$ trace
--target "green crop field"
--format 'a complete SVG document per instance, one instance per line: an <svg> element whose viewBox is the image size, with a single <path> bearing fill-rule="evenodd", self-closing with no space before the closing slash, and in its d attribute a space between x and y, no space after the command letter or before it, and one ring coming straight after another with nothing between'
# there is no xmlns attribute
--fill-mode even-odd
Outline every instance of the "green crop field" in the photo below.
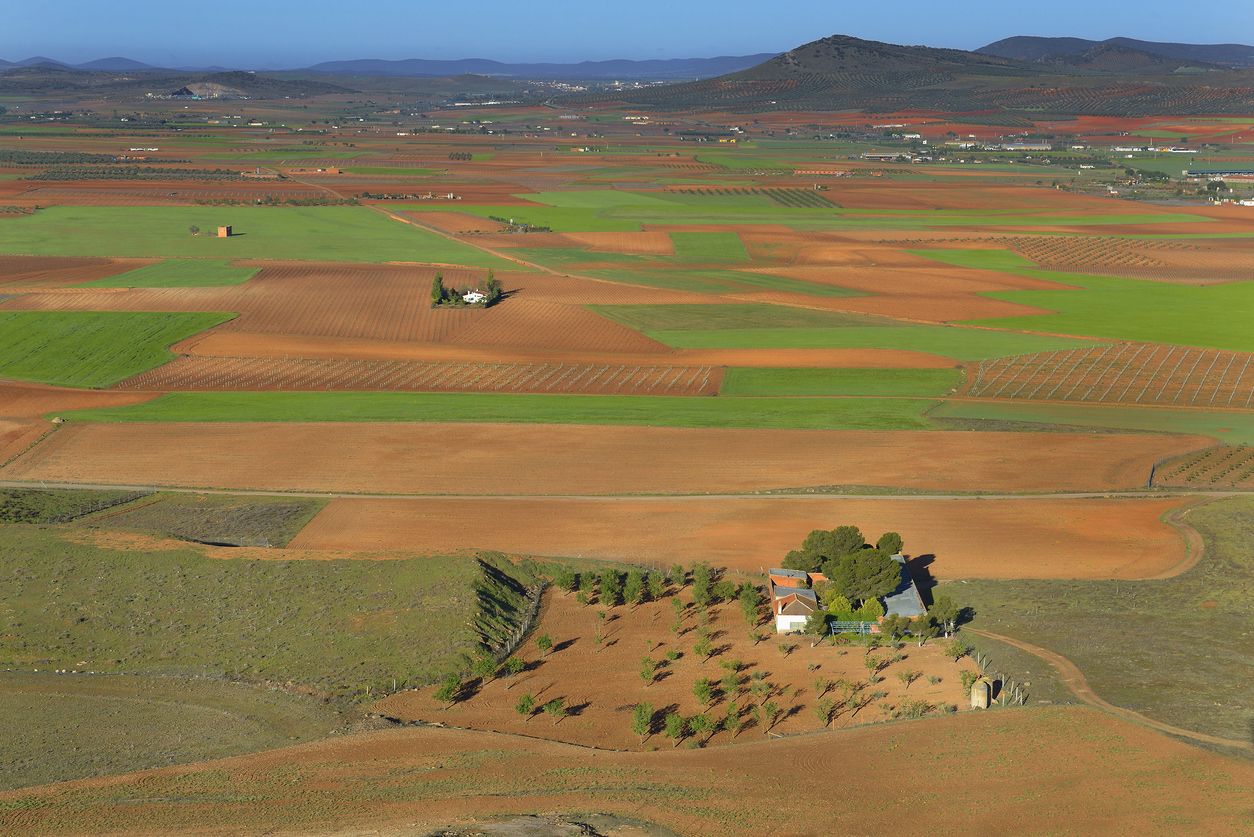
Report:
<svg viewBox="0 0 1254 837"><path fill-rule="evenodd" d="M723 396L895 396L934 397L946 395L961 382L961 372L957 369L861 369L753 368L735 367L727 370L720 391Z"/></svg>
<svg viewBox="0 0 1254 837"><path fill-rule="evenodd" d="M537 203L559 208L600 209L621 206L645 206L666 205L670 202L663 197L645 193L611 189L601 190L577 190L520 194L515 196Z"/></svg>
<svg viewBox="0 0 1254 837"><path fill-rule="evenodd" d="M0 790L212 759L292 745L325 737L344 728L350 717L330 703L280 690L224 681L167 677L60 675L42 672L0 672L0 712L9 728L22 733L0 736Z"/></svg>
<svg viewBox="0 0 1254 837"><path fill-rule="evenodd" d="M665 331L738 331L747 329L794 328L833 328L851 326L891 326L897 323L893 320L861 314L767 305L735 304L701 305L636 304L589 306L601 315L630 328L647 333Z"/></svg>
<svg viewBox="0 0 1254 837"><path fill-rule="evenodd" d="M0 311L0 376L73 387L104 387L168 361L174 356L167 348L178 341L230 319L234 315L223 313L189 313L54 311Z"/></svg>
<svg viewBox="0 0 1254 837"><path fill-rule="evenodd" d="M963 360L969 360L1093 345L1090 341L1013 332L950 326L903 325L888 318L772 306L732 305L624 305L594 307L599 313L674 348L865 348L913 350Z"/></svg>
<svg viewBox="0 0 1254 837"><path fill-rule="evenodd" d="M487 422L651 426L840 429L924 429L930 426L922 414L936 402L923 399L838 398L705 398L670 396L621 396L476 393L340 392L184 392L167 394L147 403L126 407L64 412L69 420L107 422L167 422L374 421L401 422Z"/></svg>
<svg viewBox="0 0 1254 837"><path fill-rule="evenodd" d="M1254 679L1247 675L1254 665L1254 648L1248 627L1254 623L1254 598L1248 594L1254 582L1254 541L1248 536L1254 513L1254 497L1233 497L1192 509L1187 519L1204 537L1205 553L1199 565L1175 578L1151 581L1052 580L1028 581L971 580L941 585L935 590L975 609L975 626L1047 647L1073 660L1102 698L1180 727L1249 742Z"/></svg>
<svg viewBox="0 0 1254 837"><path fill-rule="evenodd" d="M709 294L732 294L766 290L820 297L839 297L864 296L863 292L840 287L769 274L723 269L691 269L672 267L608 269L580 270L582 274L617 282ZM585 254L584 259L595 258L601 254L594 256Z"/></svg>
<svg viewBox="0 0 1254 837"><path fill-rule="evenodd" d="M13 670L82 669L105 673L224 677L249 681L295 682L343 699L358 699L432 682L478 653L485 641L502 641L525 606L522 582L531 583L527 570L494 558L489 565L472 558L429 557L379 561L344 559L308 561L209 558L195 549L106 548L65 536L59 529L37 526L0 526L0 570L5 580L6 637L0 648L0 668Z"/></svg>
<svg viewBox="0 0 1254 837"><path fill-rule="evenodd" d="M117 275L82 284L88 287L128 287L139 288L162 287L212 287L238 285L248 281L257 273L259 269L232 267L226 260L166 260Z"/></svg>
<svg viewBox="0 0 1254 837"><path fill-rule="evenodd" d="M678 261L693 263L724 262L742 262L748 260L748 255L740 238L735 232L672 232L670 235Z"/></svg>
<svg viewBox="0 0 1254 837"><path fill-rule="evenodd" d="M344 173L360 175L372 175L396 177L429 177L444 174L445 171L428 168L413 168L373 166L348 166L339 168Z"/></svg>
<svg viewBox="0 0 1254 837"><path fill-rule="evenodd" d="M366 262L406 261L503 268L517 265L409 224L403 224L365 207L340 206L322 207L50 207L31 214L0 219L0 254L152 258L279 259ZM221 240L212 233L220 225L232 225L237 235ZM188 233L192 225L204 231L196 237Z"/></svg>
<svg viewBox="0 0 1254 837"><path fill-rule="evenodd" d="M971 420L987 422L1016 422L1120 430L1194 434L1208 436L1230 444L1254 443L1254 412L1094 405L1090 404L1008 403L955 400L946 402L929 412L930 418Z"/></svg>
<svg viewBox="0 0 1254 837"><path fill-rule="evenodd" d="M1176 284L1040 270L1031 262L1007 251L926 250L913 252L948 264L1005 271L1075 287L1055 290L1031 290L988 293L990 297L1056 311L1047 315L1032 315L978 321L988 326L1248 351L1254 351L1254 331L1245 312L1254 312L1254 282L1236 282L1204 286Z"/></svg>

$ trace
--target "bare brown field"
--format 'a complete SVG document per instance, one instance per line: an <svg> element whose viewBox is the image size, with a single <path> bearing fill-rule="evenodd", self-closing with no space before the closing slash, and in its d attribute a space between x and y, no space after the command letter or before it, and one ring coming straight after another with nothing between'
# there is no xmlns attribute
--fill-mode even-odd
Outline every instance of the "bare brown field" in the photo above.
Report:
<svg viewBox="0 0 1254 837"><path fill-rule="evenodd" d="M1254 489L1254 448L1244 445L1235 446L1219 445L1164 462L1156 469L1154 485L1180 486L1210 489Z"/></svg>
<svg viewBox="0 0 1254 837"><path fill-rule="evenodd" d="M750 804L752 800L816 799L812 811L789 819L791 833L864 833L873 810L876 830L906 835L999 832L1007 823L1046 824L1055 832L1159 835L1202 832L1220 837L1248 832L1247 788L1254 783L1254 766L1192 747L1085 707L1056 707L1021 711L967 712L957 717L872 726L772 741L757 740L715 749L664 749L653 753L615 753L511 735L435 728L396 729L348 736L246 756L1 794L0 827L15 833L65 834L136 833L226 834L244 831L361 832L398 835L514 814L602 811L651 821L685 834L734 835L780 832L778 805ZM869 779L830 805L833 771L853 765ZM916 776L923 770L928 792L903 792L900 783L877 778ZM980 788L979 804L972 804L972 788ZM1172 792L1161 792L1168 777Z"/></svg>
<svg viewBox="0 0 1254 837"><path fill-rule="evenodd" d="M471 346L417 342L252 333L214 330L175 345L176 350L191 355L337 359L342 358L439 362L509 363L539 363L554 362L612 364L623 362L621 354L519 347ZM885 349L732 349L688 350L668 350L656 360L684 366L734 366L803 368L954 368L953 359L914 351Z"/></svg>
<svg viewBox="0 0 1254 837"><path fill-rule="evenodd" d="M1014 356L981 361L968 376L964 392L974 397L1219 408L1249 408L1254 405L1254 355L1238 352L1128 343L1114 343L1101 346Z"/></svg>
<svg viewBox="0 0 1254 837"><path fill-rule="evenodd" d="M155 391L188 390L241 390L491 392L575 393L694 396L717 394L723 371L707 366L694 366L550 363L533 364L452 362L434 363L394 360L324 359L195 355L181 357L158 368L137 375L115 385L115 389Z"/></svg>
<svg viewBox="0 0 1254 837"><path fill-rule="evenodd" d="M461 345L481 345L598 352L621 352L625 354L658 354L670 352L669 348L637 331L607 320L594 312L582 307L526 300L522 298L481 311L466 327L450 338L450 342Z"/></svg>
<svg viewBox="0 0 1254 837"><path fill-rule="evenodd" d="M129 271L152 262L143 260L119 260L98 258L46 257L32 256L0 256L0 289L7 293L20 292L29 289L36 290L67 287L104 278Z"/></svg>
<svg viewBox="0 0 1254 837"><path fill-rule="evenodd" d="M829 726L815 714L818 702L827 697L841 703L850 693L815 687L816 678L862 685L852 696L858 704L836 713L830 728L848 727L889 719L907 703L920 701L936 713L965 702L960 671L976 669L970 659L957 662L945 653L943 641L901 649L902 660L890 662L895 652L883 650L876 655L885 665L874 684L867 682L866 648L823 645L811 648L809 639L775 637L772 625L749 624L735 603L712 606L708 611L713 655L706 660L692 648L698 639L698 616L684 593L680 598L689 606L677 634L670 596L663 600L611 608L603 626L597 614L600 604L579 605L574 594L547 592L535 635L550 635L556 649L543 655L530 642L517 653L529 666L523 673L479 684L467 698L449 707L435 699L433 687L399 692L373 704L371 710L403 720L443 723L459 727L509 732L605 749L630 750L673 746L659 733L643 741L631 730L632 706L646 701L660 713L671 707L687 718L704 711L721 720L733 705L746 726L737 734L721 729L702 743L716 747L760 737L822 731ZM736 687L719 688L708 706L700 704L692 691L695 681L705 678L718 683L726 673L721 664L732 659L741 662ZM530 718L515 711L515 703L522 694L531 694L539 705L559 696L574 713L554 725L537 706ZM750 718L750 711L768 700L775 702L783 715L776 724ZM675 661L664 660L648 686L640 677L641 659L663 660L672 650L680 655ZM748 689L755 674L774 686L769 695L753 696ZM756 644L748 636L750 629L773 635ZM909 686L896 676L908 672L918 673Z"/></svg>
<svg viewBox="0 0 1254 837"><path fill-rule="evenodd" d="M0 381L0 417L15 418L37 418L59 411L132 405L150 400L156 395L149 393L128 393L66 388L34 383Z"/></svg>
<svg viewBox="0 0 1254 837"><path fill-rule="evenodd" d="M36 442L43 433L50 429L50 425L35 419L6 419L0 418L0 463L6 462L19 454Z"/></svg>
<svg viewBox="0 0 1254 837"><path fill-rule="evenodd" d="M610 426L332 423L72 424L0 471L8 479L256 489L475 495L578 495L672 493L738 493L810 486L853 485L886 486L944 492L1108 490L1143 487L1153 462L1207 446L1204 437L1126 434L692 429ZM432 445L439 438L459 440L454 445Z"/></svg>
<svg viewBox="0 0 1254 837"><path fill-rule="evenodd" d="M291 542L293 549L415 551L437 554L476 549L489 549L522 554L664 564L676 556L755 574L775 565L812 530L852 523L873 539L886 530L902 533L908 554L928 557L920 564L935 578L1148 578L1166 573L1186 560L1184 541L1162 518L1187 501L1176 498L1131 499L897 500L793 496L767 498L461 499L334 499ZM447 520L476 520L472 527L449 527Z"/></svg>

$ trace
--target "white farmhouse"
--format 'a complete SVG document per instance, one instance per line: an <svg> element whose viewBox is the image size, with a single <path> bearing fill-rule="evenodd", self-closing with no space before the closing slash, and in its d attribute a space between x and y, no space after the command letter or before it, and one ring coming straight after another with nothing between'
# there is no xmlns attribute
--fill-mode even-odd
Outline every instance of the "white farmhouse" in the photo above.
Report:
<svg viewBox="0 0 1254 837"><path fill-rule="evenodd" d="M463 301L468 304L479 304L485 302L487 299L487 295L477 290L471 290L463 295Z"/></svg>

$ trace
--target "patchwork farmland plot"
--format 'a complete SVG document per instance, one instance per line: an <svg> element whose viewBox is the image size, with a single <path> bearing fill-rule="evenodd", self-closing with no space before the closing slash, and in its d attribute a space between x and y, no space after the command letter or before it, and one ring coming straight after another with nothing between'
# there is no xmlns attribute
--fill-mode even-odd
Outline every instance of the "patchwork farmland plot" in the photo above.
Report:
<svg viewBox="0 0 1254 837"><path fill-rule="evenodd" d="M1254 354L1131 343L1121 343L982 360L974 369L966 394L974 397L1203 407L1248 408L1254 405Z"/></svg>
<svg viewBox="0 0 1254 837"><path fill-rule="evenodd" d="M1220 445L1170 460L1160 465L1156 470L1154 485L1221 489L1254 488L1254 448L1246 445Z"/></svg>
<svg viewBox="0 0 1254 837"><path fill-rule="evenodd" d="M581 393L637 395L712 395L718 392L722 371L712 366L623 365L566 363L433 363L356 359L309 359L244 357L187 356L118 384L118 388L127 390L370 391Z"/></svg>

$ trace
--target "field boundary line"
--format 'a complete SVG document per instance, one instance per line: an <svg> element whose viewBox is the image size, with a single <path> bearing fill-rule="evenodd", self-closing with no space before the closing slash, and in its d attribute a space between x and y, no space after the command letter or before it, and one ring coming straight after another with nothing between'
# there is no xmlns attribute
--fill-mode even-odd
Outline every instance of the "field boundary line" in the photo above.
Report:
<svg viewBox="0 0 1254 837"><path fill-rule="evenodd" d="M1056 670L1067 689L1081 702L1136 724L1168 735L1190 739L1195 742L1254 752L1254 743L1235 739L1229 739L1189 730L1158 721L1135 711L1114 705L1103 699L1095 692L1080 669L1068 658L1051 650L997 633L968 627L969 631L978 636L1007 644L1038 657L1048 663Z"/></svg>

